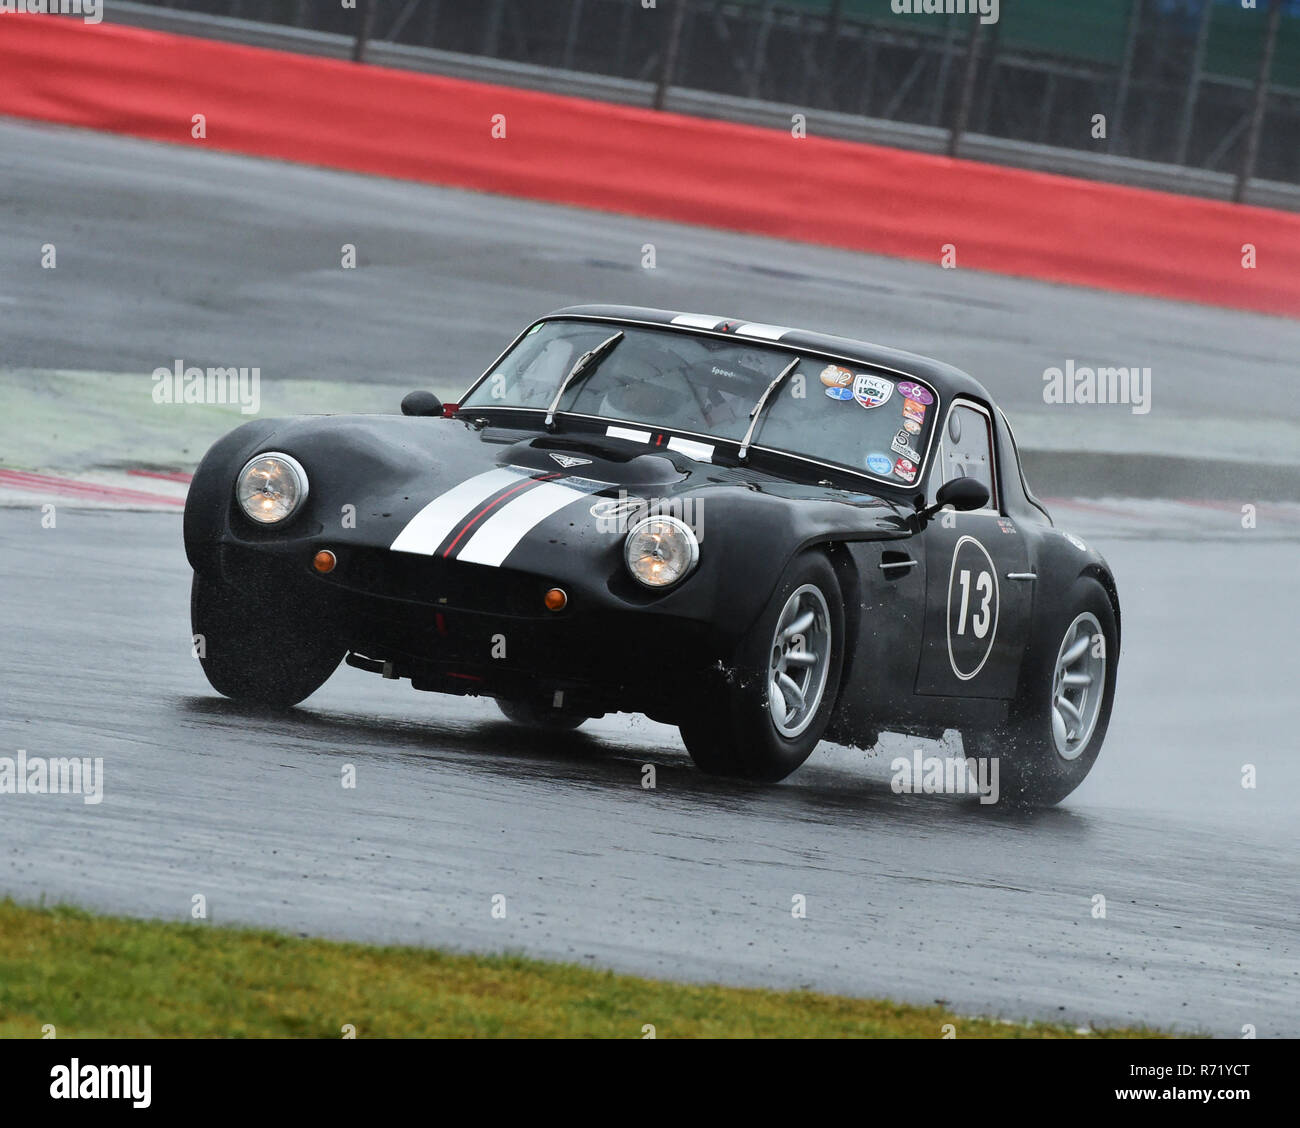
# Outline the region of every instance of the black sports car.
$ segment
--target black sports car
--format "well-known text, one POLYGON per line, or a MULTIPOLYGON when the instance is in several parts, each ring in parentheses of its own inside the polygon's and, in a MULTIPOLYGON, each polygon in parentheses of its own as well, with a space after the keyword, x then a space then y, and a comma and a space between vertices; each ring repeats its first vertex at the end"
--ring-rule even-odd
POLYGON ((775 782, 799 767, 822 738, 869 747, 883 729, 931 737, 958 728, 968 756, 998 759, 1003 799, 1055 803, 1079 784, 1097 757, 1109 721, 1119 647, 1119 607, 1114 576, 1100 555, 1057 527, 1026 485, 1008 421, 979 383, 952 366, 867 343, 739 320, 628 307, 584 306, 554 312, 529 326, 455 405, 415 391, 402 402, 403 416, 321 416, 250 421, 219 440, 202 460, 184 510, 196 644, 211 685, 232 698, 290 707, 318 689, 341 661, 431 691, 492 696, 513 721, 564 728, 611 711, 635 711, 677 726, 696 765, 708 772, 775 782))

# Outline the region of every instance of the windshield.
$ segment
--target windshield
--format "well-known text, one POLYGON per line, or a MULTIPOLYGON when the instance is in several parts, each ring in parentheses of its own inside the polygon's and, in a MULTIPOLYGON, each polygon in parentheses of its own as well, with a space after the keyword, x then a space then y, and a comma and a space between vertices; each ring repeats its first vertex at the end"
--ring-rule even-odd
MULTIPOLYGON (((509 352, 461 405, 462 409, 496 407, 546 408, 580 356, 621 328, 625 336, 603 359, 576 378, 562 396, 557 411, 741 441, 749 425, 751 411, 769 385, 798 353, 745 341, 668 330, 556 319, 538 324, 509 352)), ((922 385, 855 364, 828 363, 825 359, 805 357, 766 402, 752 444, 838 464, 903 486, 915 483, 937 408, 933 393, 922 385)))

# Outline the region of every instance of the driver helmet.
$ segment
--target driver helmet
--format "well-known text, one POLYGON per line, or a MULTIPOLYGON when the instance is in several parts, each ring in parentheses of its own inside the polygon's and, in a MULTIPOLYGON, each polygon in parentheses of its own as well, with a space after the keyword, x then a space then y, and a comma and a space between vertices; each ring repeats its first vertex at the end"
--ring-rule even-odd
POLYGON ((642 356, 615 352, 597 377, 605 385, 597 413, 601 415, 652 421, 665 418, 672 414, 682 402, 685 389, 674 386, 673 377, 642 356))

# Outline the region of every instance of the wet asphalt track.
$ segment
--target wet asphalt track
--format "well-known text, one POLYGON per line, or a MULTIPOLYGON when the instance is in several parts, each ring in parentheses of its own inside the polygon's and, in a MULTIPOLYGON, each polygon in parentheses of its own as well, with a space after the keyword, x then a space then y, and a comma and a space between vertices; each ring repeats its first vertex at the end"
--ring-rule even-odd
POLYGON ((104 757, 105 802, 93 807, 69 797, 0 796, 0 889, 23 900, 67 901, 139 915, 185 918, 194 893, 204 893, 216 923, 253 923, 308 933, 475 949, 511 949, 648 974, 951 1002, 958 1010, 1108 1024, 1147 1023, 1233 1035, 1249 1022, 1263 1035, 1295 1034, 1300 981, 1296 888, 1294 686, 1300 675, 1293 648, 1260 653, 1260 629, 1289 636, 1297 617, 1293 541, 1122 541, 1107 545, 1127 599, 1120 693, 1108 743, 1090 779, 1062 808, 1020 816, 951 799, 891 793, 887 759, 910 746, 895 738, 874 756, 826 746, 783 786, 760 788, 709 780, 693 770, 673 730, 637 718, 605 717, 575 735, 535 736, 504 723, 489 702, 432 696, 345 667, 299 710, 278 717, 243 709, 213 695, 188 649, 188 574, 175 515, 63 511, 56 530, 41 529, 34 510, 0 509, 0 751, 104 757), (1204 599, 1207 572, 1252 576, 1217 600, 1204 599), (1260 789, 1239 787, 1242 762, 1257 764, 1260 789), (657 790, 641 789, 641 766, 657 764, 657 790), (792 895, 807 896, 808 919, 791 917, 792 895), (507 919, 491 918, 491 897, 506 895, 507 919), (357 789, 340 786, 345 764, 356 765, 357 789), (1107 919, 1091 917, 1093 895, 1106 897, 1107 919))
MULTIPOLYGON (((0 894, 182 919, 195 892, 206 895, 214 922, 479 950, 507 948, 654 975, 946 1001, 958 1010, 1099 1024, 1146 1023, 1234 1036, 1251 1023, 1261 1035, 1300 1034, 1295 725, 1297 587, 1295 528, 1183 538, 1096 539, 1118 572, 1126 614, 1119 696, 1107 746, 1093 776, 1062 808, 1024 816, 889 790, 887 760, 911 745, 895 739, 874 755, 827 747, 784 785, 763 789, 713 781, 694 772, 672 730, 624 716, 595 721, 575 736, 537 737, 505 724, 489 703, 429 696, 348 668, 288 716, 252 713, 214 696, 188 652, 188 574, 175 515, 60 510, 57 529, 42 529, 34 509, 0 510, 0 755, 104 757, 107 798, 97 807, 73 797, 0 796, 0 894), (644 762, 658 765, 658 789, 639 787, 644 762), (1242 764, 1257 765, 1259 789, 1240 788, 1242 764), (807 920, 790 916, 792 895, 807 896, 807 920), (339 786, 345 764, 357 766, 357 789, 339 786), (495 893, 507 896, 506 920, 490 916, 495 893), (1091 917, 1095 894, 1107 898, 1106 920, 1091 917)), ((743 286, 749 316, 772 317, 787 298, 795 319, 851 330, 852 304, 826 279, 764 273, 769 244, 651 224, 1 123, 4 182, 0 248, 59 237, 64 290, 43 297, 13 273, 4 276, 6 364, 147 371, 175 355, 197 363, 278 363, 287 374, 355 377, 362 363, 389 376, 483 361, 484 345, 541 308, 593 297, 710 308, 743 286), (363 248, 385 238, 384 263, 343 296, 339 274, 285 235, 296 222, 327 248, 350 221, 363 248), (686 257, 653 276, 622 264, 656 236, 686 257), (597 251, 565 250, 580 229, 597 251)), ((1217 362, 1190 356, 1214 338, 1239 361, 1258 353, 1264 387, 1281 389, 1292 323, 996 280, 973 280, 871 259, 903 344, 925 348, 927 335, 1013 400, 1017 381, 998 388, 996 357, 1043 352, 1056 334, 1121 334, 1189 366, 1179 409, 1212 411, 1203 388, 1217 362), (934 278, 967 293, 928 330, 924 287, 934 278)), ((791 271, 860 263, 859 257, 779 244, 791 271)))

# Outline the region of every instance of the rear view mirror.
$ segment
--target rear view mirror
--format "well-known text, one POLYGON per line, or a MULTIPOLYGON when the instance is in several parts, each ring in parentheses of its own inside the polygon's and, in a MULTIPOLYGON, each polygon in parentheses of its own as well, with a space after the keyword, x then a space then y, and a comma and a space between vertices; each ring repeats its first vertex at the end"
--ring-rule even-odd
POLYGON ((440 400, 429 391, 417 390, 407 394, 401 402, 401 410, 404 415, 411 416, 441 416, 443 412, 443 406, 440 400))
POLYGON ((943 484, 936 492, 936 504, 941 508, 950 505, 958 511, 969 511, 984 508, 991 497, 987 486, 972 477, 960 477, 943 484))
POLYGON ((960 477, 943 484, 936 492, 934 504, 918 510, 918 517, 922 525, 927 522, 939 511, 948 506, 960 511, 979 510, 989 503, 990 495, 988 487, 972 477, 960 477))

